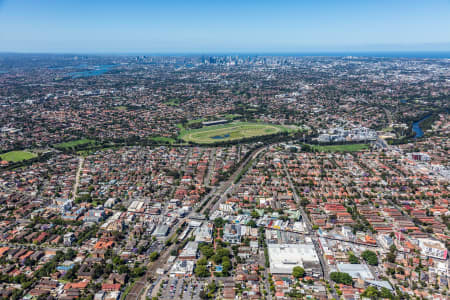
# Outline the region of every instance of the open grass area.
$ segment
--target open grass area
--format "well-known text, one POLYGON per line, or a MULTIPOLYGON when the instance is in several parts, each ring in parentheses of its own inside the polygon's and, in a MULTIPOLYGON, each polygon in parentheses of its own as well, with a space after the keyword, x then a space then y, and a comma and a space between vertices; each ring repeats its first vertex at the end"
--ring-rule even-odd
POLYGON ((202 119, 198 119, 190 120, 188 121, 187 124, 188 125, 199 123, 201 123, 207 121, 207 119, 205 118, 200 118, 202 119))
POLYGON ((27 151, 12 151, 2 154, 0 154, 0 160, 3 160, 11 162, 18 162, 30 159, 37 157, 37 154, 27 151))
POLYGON ((152 137, 148 138, 150 139, 157 142, 170 142, 168 143, 173 144, 176 140, 174 138, 158 136, 159 137, 152 137))
POLYGON ((230 120, 236 119, 242 116, 243 115, 237 114, 228 114, 224 115, 224 118, 230 120))
POLYGON ((94 140, 86 139, 79 139, 81 140, 76 140, 62 143, 54 145, 55 148, 64 149, 71 148, 80 145, 90 144, 94 144, 95 142, 94 140))
POLYGON ((259 136, 274 134, 289 131, 288 129, 282 126, 278 125, 260 123, 238 122, 234 122, 228 124, 209 126, 198 129, 190 130, 182 130, 180 134, 179 138, 187 142, 192 142, 202 144, 208 144, 226 141, 230 141, 259 136))
POLYGON ((348 144, 346 145, 328 145, 324 146, 316 145, 310 145, 312 149, 323 152, 355 152, 365 150, 370 148, 367 144, 348 144))
POLYGON ((169 106, 179 106, 181 104, 182 100, 174 98, 175 99, 170 99, 167 101, 163 103, 169 106))

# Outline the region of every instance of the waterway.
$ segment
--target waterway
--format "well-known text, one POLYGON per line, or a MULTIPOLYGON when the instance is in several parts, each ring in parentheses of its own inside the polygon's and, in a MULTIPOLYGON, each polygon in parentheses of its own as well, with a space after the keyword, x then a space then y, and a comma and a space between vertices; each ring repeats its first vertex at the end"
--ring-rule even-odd
POLYGON ((86 70, 77 72, 73 72, 66 74, 72 78, 78 78, 96 76, 101 75, 111 70, 115 65, 100 65, 102 66, 96 66, 94 69, 90 70, 86 70))
POLYGON ((220 136, 221 135, 210 137, 213 139, 224 139, 230 137, 230 135, 228 134, 227 134, 220 136))
POLYGON ((420 126, 420 123, 427 119, 431 117, 431 115, 428 115, 423 118, 417 121, 412 124, 412 129, 415 133, 415 138, 419 138, 423 137, 424 133, 420 126))

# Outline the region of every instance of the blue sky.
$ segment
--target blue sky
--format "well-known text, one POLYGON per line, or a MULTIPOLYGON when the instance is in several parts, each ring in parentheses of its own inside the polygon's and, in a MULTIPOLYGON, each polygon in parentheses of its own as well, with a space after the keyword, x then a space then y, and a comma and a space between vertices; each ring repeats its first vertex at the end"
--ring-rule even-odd
POLYGON ((184 0, 147 1, 131 0, 0 0, 0 51, 27 52, 114 53, 162 53, 255 52, 374 51, 437 50, 450 51, 450 0, 377 0, 371 1, 291 0, 184 0))

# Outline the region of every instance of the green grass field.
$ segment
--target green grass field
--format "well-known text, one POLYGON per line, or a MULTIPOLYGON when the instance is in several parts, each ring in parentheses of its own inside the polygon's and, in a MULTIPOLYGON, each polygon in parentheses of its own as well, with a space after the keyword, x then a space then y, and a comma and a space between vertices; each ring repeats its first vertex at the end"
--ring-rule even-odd
POLYGON ((189 130, 181 130, 179 138, 187 142, 192 142, 202 144, 210 144, 219 142, 236 140, 258 136, 274 134, 281 132, 286 132, 290 130, 280 125, 277 125, 260 123, 238 122, 232 122, 234 123, 204 127, 199 129, 189 130))
POLYGON ((179 106, 182 102, 182 100, 174 98, 175 99, 170 99, 167 101, 163 103, 169 106, 179 106))
POLYGON ((159 137, 152 137, 148 138, 150 139, 157 142, 170 142, 168 143, 173 144, 176 140, 174 138, 158 136, 159 137))
POLYGON ((206 118, 203 118, 199 119, 189 120, 187 123, 187 125, 195 124, 200 123, 207 121, 207 119, 206 118))
POLYGON ((96 142, 94 140, 86 139, 79 139, 81 140, 76 140, 62 143, 54 145, 55 149, 56 148, 62 149, 71 148, 75 146, 87 144, 92 144, 96 142))
POLYGON ((324 146, 314 145, 310 145, 312 148, 318 151, 325 152, 355 152, 364 150, 369 149, 369 148, 367 144, 349 144, 347 145, 328 145, 324 146))
POLYGON ((224 118, 230 120, 236 119, 242 116, 243 115, 237 114, 228 114, 224 115, 224 118))
POLYGON ((37 157, 37 154, 26 151, 11 151, 0 155, 1 160, 5 160, 11 162, 18 162, 30 159, 37 157))

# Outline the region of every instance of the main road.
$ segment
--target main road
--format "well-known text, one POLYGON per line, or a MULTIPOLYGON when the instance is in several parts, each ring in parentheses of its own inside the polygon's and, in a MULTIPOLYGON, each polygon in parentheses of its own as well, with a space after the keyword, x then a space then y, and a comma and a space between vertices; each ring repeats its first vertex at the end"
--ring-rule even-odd
MULTIPOLYGON (((217 188, 213 188, 209 194, 205 196, 203 201, 200 203, 199 207, 203 207, 200 212, 203 213, 214 203, 213 210, 218 206, 220 202, 224 200, 226 194, 234 187, 234 182, 246 165, 252 160, 258 156, 261 152, 269 147, 269 145, 254 149, 252 154, 247 157, 229 178, 229 179, 221 184, 217 188), (214 202, 213 199, 220 200, 214 202)), ((149 280, 153 278, 157 269, 162 267, 166 264, 172 250, 176 247, 176 242, 162 250, 158 259, 148 265, 147 272, 137 281, 135 283, 130 291, 126 296, 126 300, 146 299, 146 293, 144 293, 150 284, 149 280)), ((193 210, 189 214, 179 220, 179 222, 170 231, 174 233, 184 223, 196 214, 193 210)))
MULTIPOLYGON (((214 198, 219 201, 215 201, 211 211, 215 211, 222 202, 226 200, 226 196, 235 186, 234 181, 235 183, 236 179, 245 167, 248 164, 257 157, 265 150, 271 145, 266 146, 258 148, 254 150, 252 154, 247 157, 244 162, 242 162, 239 166, 226 182, 222 183, 216 191, 214 198)), ((209 202, 201 211, 203 213, 206 209, 210 207, 213 202, 209 202)))
POLYGON ((307 230, 307 234, 311 236, 315 250, 318 255, 322 269, 324 279, 330 283, 330 287, 332 292, 332 296, 336 299, 338 298, 329 275, 329 269, 324 257, 321 247, 320 247, 318 238, 313 233, 312 225, 310 221, 308 216, 304 210, 301 204, 300 198, 298 195, 297 190, 292 181, 290 174, 287 169, 284 159, 282 161, 284 171, 287 177, 290 186, 293 192, 294 198, 297 204, 302 215, 302 221, 306 224, 307 230))
POLYGON ((77 195, 79 183, 80 181, 80 177, 81 171, 83 167, 84 161, 84 157, 80 156, 79 158, 79 162, 76 173, 75 182, 73 187, 72 196, 72 200, 75 200, 77 195))

